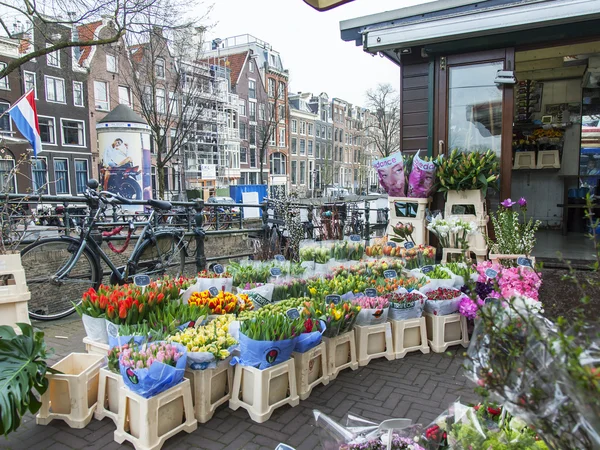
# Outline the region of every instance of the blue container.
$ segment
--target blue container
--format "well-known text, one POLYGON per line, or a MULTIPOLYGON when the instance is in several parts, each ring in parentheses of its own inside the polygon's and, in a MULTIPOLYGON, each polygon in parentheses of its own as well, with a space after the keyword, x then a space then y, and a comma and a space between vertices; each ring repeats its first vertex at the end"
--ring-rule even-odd
MULTIPOLYGON (((230 197, 237 203, 243 203, 242 198, 242 193, 247 192, 258 192, 258 197, 259 203, 262 203, 267 196, 267 185, 236 185, 230 186, 230 197)), ((262 217, 262 210, 260 210, 260 214, 262 217)), ((243 207, 242 210, 243 213, 243 207)))

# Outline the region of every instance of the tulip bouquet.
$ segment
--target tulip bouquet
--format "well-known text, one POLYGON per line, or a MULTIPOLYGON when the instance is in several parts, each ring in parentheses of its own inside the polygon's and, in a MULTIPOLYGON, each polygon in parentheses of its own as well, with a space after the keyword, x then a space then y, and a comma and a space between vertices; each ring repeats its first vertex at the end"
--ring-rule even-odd
MULTIPOLYGON (((215 279, 216 278, 232 278, 232 274, 227 271, 224 272, 220 274, 215 273, 212 271, 205 270, 200 272, 199 271, 197 278, 215 279)), ((228 269, 230 268, 228 265, 228 269)))
POLYGON ((323 335, 327 337, 333 337, 351 330, 361 309, 360 305, 356 305, 349 301, 344 301, 337 304, 332 303, 326 304, 315 304, 314 307, 316 311, 322 311, 322 318, 325 322, 327 328, 323 335))
POLYGON ((362 296, 354 299, 352 303, 360 307, 360 310, 357 317, 356 324, 362 326, 376 325, 387 321, 389 306, 389 300, 385 297, 370 297, 362 296))
POLYGON ((389 307, 389 302, 388 298, 384 297, 374 297, 360 296, 351 301, 352 303, 361 307, 361 309, 383 309, 389 307))
POLYGON ((170 366, 175 367, 178 361, 184 353, 180 351, 175 347, 168 343, 154 343, 150 344, 145 344, 141 346, 133 346, 121 350, 119 360, 119 364, 121 368, 144 369, 149 369, 155 361, 170 366))
POLYGON ((391 228, 394 234, 394 236, 390 239, 395 242, 400 243, 407 241, 411 242, 414 244, 415 242, 412 236, 414 230, 414 226, 410 223, 405 224, 400 222, 391 228))
POLYGON ((374 245, 367 246, 365 249, 365 254, 370 257, 375 257, 375 258, 383 256, 383 252, 384 244, 372 244, 374 245))
POLYGON ((300 249, 300 261, 303 262, 311 262, 315 260, 315 253, 317 249, 316 247, 312 246, 308 247, 305 247, 300 249))
POLYGON ((291 298, 275 303, 268 304, 259 309, 250 311, 242 311, 238 316, 238 320, 245 320, 256 317, 271 316, 277 314, 283 314, 290 309, 295 308, 300 308, 309 299, 305 297, 300 297, 298 298, 291 298))
POLYGON ((257 317, 241 322, 240 331, 242 333, 250 339, 257 341, 280 341, 292 339, 303 332, 303 320, 289 320, 286 316, 279 314, 257 317))
POLYGON ((120 346, 116 346, 112 348, 109 352, 107 357, 108 361, 108 366, 107 364, 108 369, 114 373, 120 373, 119 357, 120 357, 122 351, 130 351, 134 341, 128 343, 120 346))
POLYGON ((358 261, 362 259, 364 252, 364 246, 362 243, 358 242, 349 242, 348 247, 348 259, 354 261, 358 261))
POLYGON ((339 242, 335 242, 331 250, 331 257, 338 261, 345 261, 349 259, 349 241, 343 241, 339 242))
POLYGON ((264 286, 265 283, 253 283, 249 282, 244 285, 237 288, 243 290, 249 290, 254 289, 261 286, 264 286))
POLYGON ((203 306, 208 306, 210 314, 237 314, 241 311, 254 308, 252 304, 247 295, 243 294, 236 295, 230 292, 220 291, 214 298, 207 289, 206 291, 192 293, 188 301, 190 305, 203 306))
POLYGON ((159 310, 154 311, 149 314, 147 321, 137 326, 137 331, 129 334, 127 333, 126 329, 119 329, 119 334, 123 336, 134 335, 156 336, 156 340, 161 333, 166 334, 171 334, 185 326, 195 326, 196 322, 205 318, 210 312, 208 305, 197 305, 181 303, 171 303, 159 310))
POLYGON ((317 248, 315 251, 314 258, 315 263, 320 264, 327 264, 331 257, 330 249, 322 247, 321 248, 317 248))
POLYGON ((289 298, 293 298, 302 297, 306 294, 307 284, 307 280, 303 279, 295 279, 293 280, 276 284, 273 292, 272 301, 278 301, 283 300, 289 298))
POLYGON ((435 289, 429 289, 428 291, 426 286, 423 290, 427 298, 425 303, 424 310, 435 315, 448 315, 459 311, 459 306, 465 295, 459 290, 451 288, 440 287, 435 289))

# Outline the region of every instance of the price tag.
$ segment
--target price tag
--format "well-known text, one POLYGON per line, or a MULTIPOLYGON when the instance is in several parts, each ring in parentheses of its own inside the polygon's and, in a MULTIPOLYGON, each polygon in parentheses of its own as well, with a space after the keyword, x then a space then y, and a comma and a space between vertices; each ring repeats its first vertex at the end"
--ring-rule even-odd
POLYGON ((276 261, 281 262, 285 262, 286 259, 285 258, 283 255, 275 255, 274 258, 276 261))
POLYGON ((148 286, 151 282, 151 278, 147 275, 135 275, 133 279, 135 285, 139 287, 143 287, 148 286))
POLYGON ((350 240, 353 242, 360 242, 361 240, 361 236, 356 234, 352 235, 350 235, 350 240))
POLYGON ((270 303, 271 303, 268 299, 258 293, 252 292, 248 294, 248 296, 253 303, 255 307, 260 308, 270 303))
POLYGON ((485 305, 497 305, 500 303, 498 298, 489 297, 484 300, 485 305))
POLYGON ((397 247, 397 244, 394 242, 389 242, 388 241, 387 246, 394 248, 397 247))
POLYGON ((326 303, 332 303, 336 305, 340 303, 341 299, 341 296, 339 295, 327 295, 325 301, 326 299, 326 303))
POLYGON ((531 259, 524 257, 519 257, 517 260, 517 264, 520 266, 533 268, 533 265, 531 259))
POLYGON ((299 318, 300 317, 300 313, 297 308, 292 308, 286 311, 286 316, 291 320, 295 320, 299 318))
POLYGON ((106 328, 108 336, 113 337, 118 337, 118 326, 110 322, 107 322, 107 324, 106 328))
POLYGON ((277 267, 274 267, 270 269, 270 272, 271 276, 276 277, 282 276, 281 275, 282 273, 281 268, 277 267))
POLYGON ((421 268, 421 272, 424 274, 426 274, 433 271, 434 269, 435 268, 431 265, 426 265, 421 268))
POLYGON ((397 278, 397 272, 394 270, 388 270, 384 271, 384 278, 389 279, 393 279, 397 278))
POLYGON ((215 287, 213 286, 209 288, 209 294, 213 297, 214 297, 218 296, 219 292, 219 290, 215 287))
POLYGON ((224 273, 224 269, 222 265, 220 264, 215 264, 213 267, 213 271, 214 273, 219 275, 224 273))
POLYGON ((370 297, 376 297, 377 295, 377 290, 374 288, 366 288, 364 292, 365 296, 370 297))
POLYGON ((404 245, 405 249, 409 250, 415 247, 414 243, 410 242, 405 242, 404 245))
POLYGON ((491 279, 492 279, 497 277, 498 273, 496 270, 490 268, 485 271, 486 278, 487 277, 491 279))

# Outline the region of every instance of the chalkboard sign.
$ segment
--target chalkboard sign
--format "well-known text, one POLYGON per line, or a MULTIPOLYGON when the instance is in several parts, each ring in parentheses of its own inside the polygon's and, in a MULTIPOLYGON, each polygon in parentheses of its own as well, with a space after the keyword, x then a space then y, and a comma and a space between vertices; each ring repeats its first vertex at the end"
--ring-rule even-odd
POLYGON ((299 318, 300 316, 298 309, 294 308, 292 308, 286 311, 286 316, 291 320, 295 320, 299 318))
POLYGON ((213 271, 214 273, 219 275, 224 273, 224 269, 222 265, 220 264, 215 264, 213 267, 213 271))
POLYGON ((518 266, 531 267, 532 269, 533 265, 531 259, 524 257, 518 257, 517 262, 518 266))
POLYGON ((387 246, 394 248, 397 247, 397 244, 394 242, 389 242, 388 241, 387 246))
POLYGON ((433 271, 434 269, 435 268, 431 265, 426 265, 421 268, 421 272, 424 274, 426 274, 433 271))
POLYGON ((270 269, 270 272, 271 276, 276 277, 281 276, 282 273, 281 268, 277 267, 274 267, 270 269))
POLYGON ((365 296, 370 297, 376 297, 377 295, 377 290, 374 288, 366 288, 364 292, 365 296))
POLYGON ((209 293, 212 297, 216 297, 219 293, 219 290, 215 287, 213 286, 209 288, 209 293))
POLYGON ((144 287, 149 285, 151 282, 150 276, 146 275, 135 275, 133 279, 135 285, 140 287, 144 287))
POLYGON ((275 255, 274 258, 276 261, 281 262, 285 262, 285 257, 282 255, 275 255))
POLYGON ((360 242, 361 240, 361 236, 356 234, 352 235, 350 235, 350 240, 354 242, 360 242))
POLYGON ((411 242, 405 242, 404 245, 405 249, 409 250, 415 247, 415 244, 411 242))
POLYGON ((341 296, 339 295, 327 295, 325 301, 326 299, 326 303, 332 303, 336 305, 341 302, 341 296))
POLYGON ((490 268, 485 271, 485 274, 488 278, 492 279, 497 277, 498 273, 496 270, 490 268))
POLYGON ((389 279, 393 279, 397 278, 397 272, 394 270, 388 270, 384 271, 384 278, 389 279))

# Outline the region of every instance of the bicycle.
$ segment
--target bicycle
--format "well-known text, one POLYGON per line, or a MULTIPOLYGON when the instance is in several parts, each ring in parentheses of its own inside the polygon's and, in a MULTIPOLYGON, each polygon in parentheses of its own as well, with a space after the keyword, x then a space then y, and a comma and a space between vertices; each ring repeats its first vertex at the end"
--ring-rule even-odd
POLYGON ((99 184, 96 180, 90 179, 84 196, 92 211, 79 231, 79 238, 68 236, 42 239, 24 248, 20 254, 31 296, 29 303, 29 315, 32 319, 43 320, 53 320, 68 316, 75 311, 75 305, 81 303, 82 295, 90 288, 98 289, 105 274, 100 262, 105 263, 110 270, 112 284, 131 283, 133 275, 144 274, 151 276, 160 276, 166 274, 178 276, 183 273, 186 255, 185 234, 182 230, 165 227, 154 230, 154 217, 157 210, 167 211, 173 207, 170 202, 158 200, 148 200, 145 204, 153 208, 146 222, 130 222, 127 243, 136 225, 144 227, 125 266, 117 267, 101 248, 102 236, 98 231, 99 226, 114 226, 114 224, 104 224, 97 222, 109 205, 133 204, 131 200, 106 191, 96 192, 99 184))

